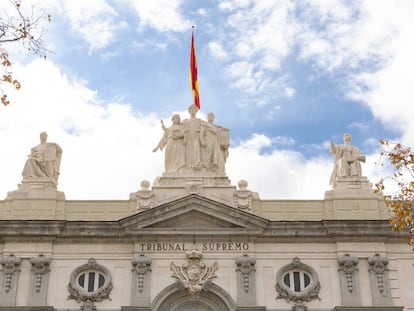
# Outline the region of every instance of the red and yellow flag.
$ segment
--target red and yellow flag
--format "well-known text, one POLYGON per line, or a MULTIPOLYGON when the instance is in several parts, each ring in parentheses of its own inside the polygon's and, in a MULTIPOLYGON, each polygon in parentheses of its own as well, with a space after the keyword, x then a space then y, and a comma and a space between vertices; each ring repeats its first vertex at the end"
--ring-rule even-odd
POLYGON ((194 30, 192 33, 191 49, 190 54, 190 83, 191 89, 193 94, 194 104, 198 109, 200 109, 200 105, 199 92, 197 76, 197 69, 196 54, 194 40, 194 30))

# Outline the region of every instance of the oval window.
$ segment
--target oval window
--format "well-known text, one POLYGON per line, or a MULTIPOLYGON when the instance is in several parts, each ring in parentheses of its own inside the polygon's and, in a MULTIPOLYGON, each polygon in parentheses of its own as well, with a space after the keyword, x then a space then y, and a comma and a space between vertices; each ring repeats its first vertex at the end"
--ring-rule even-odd
POLYGON ((87 272, 82 272, 77 278, 77 282, 79 286, 80 287, 86 291, 90 293, 92 293, 103 287, 105 283, 105 277, 101 272, 97 271, 85 271, 87 272))
POLYGON ((295 292, 301 292, 305 290, 311 283, 311 275, 305 271, 295 270, 291 271, 287 271, 283 277, 283 283, 289 288, 295 292))

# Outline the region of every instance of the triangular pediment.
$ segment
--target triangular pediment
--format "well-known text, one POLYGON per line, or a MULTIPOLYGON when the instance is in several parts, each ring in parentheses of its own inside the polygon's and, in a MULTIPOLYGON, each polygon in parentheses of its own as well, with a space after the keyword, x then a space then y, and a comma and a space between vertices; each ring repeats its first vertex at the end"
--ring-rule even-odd
POLYGON ((199 232, 221 232, 225 231, 234 232, 241 231, 245 232, 250 231, 262 231, 266 226, 268 221, 262 218, 216 201, 208 199, 198 195, 192 195, 170 202, 166 203, 143 212, 138 213, 119 221, 124 230, 131 232, 144 230, 144 232, 173 230, 176 232, 181 231, 196 230, 199 232))
POLYGON ((146 228, 193 228, 208 229, 231 228, 244 228, 240 225, 209 215, 193 210, 184 213, 156 223, 149 226, 146 228))

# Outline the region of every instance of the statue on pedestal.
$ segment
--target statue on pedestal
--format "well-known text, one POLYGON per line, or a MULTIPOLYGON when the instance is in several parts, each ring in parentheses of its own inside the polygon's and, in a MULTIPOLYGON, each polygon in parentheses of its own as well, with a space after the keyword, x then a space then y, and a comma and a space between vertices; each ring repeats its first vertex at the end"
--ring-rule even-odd
POLYGON ((358 148, 354 147, 351 143, 352 137, 348 132, 343 135, 344 144, 335 146, 331 140, 330 148, 330 152, 335 155, 335 161, 334 168, 331 175, 330 180, 330 184, 335 186, 337 177, 361 177, 362 175, 361 165, 360 162, 365 162, 365 156, 361 154, 358 148))
POLYGON ((228 156, 229 138, 229 130, 214 124, 214 113, 208 113, 208 122, 202 120, 197 118, 196 114, 198 110, 195 105, 190 105, 188 110, 191 117, 180 122, 180 117, 174 114, 172 118, 173 125, 167 128, 164 125, 162 121, 161 122, 164 134, 156 148, 153 149, 153 153, 165 147, 165 173, 172 173, 182 172, 189 173, 196 171, 200 173, 206 172, 211 173, 216 173, 222 175, 225 173, 225 163, 228 156))
POLYGON ((40 135, 40 144, 32 148, 27 160, 22 171, 23 181, 30 181, 30 179, 47 178, 52 179, 53 183, 57 186, 57 180, 59 175, 62 151, 62 148, 58 144, 54 143, 47 143, 47 133, 43 131, 40 135))

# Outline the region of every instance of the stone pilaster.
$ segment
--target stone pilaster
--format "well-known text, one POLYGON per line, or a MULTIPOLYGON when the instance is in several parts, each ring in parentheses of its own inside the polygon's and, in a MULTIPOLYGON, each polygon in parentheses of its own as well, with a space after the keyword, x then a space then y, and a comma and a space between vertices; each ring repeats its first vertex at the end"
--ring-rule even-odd
POLYGON ((374 306, 391 306, 393 305, 391 296, 387 264, 388 266, 388 259, 378 254, 376 254, 368 259, 370 276, 373 299, 374 306))
POLYGON ((32 266, 31 271, 31 275, 29 291, 27 304, 30 306, 46 306, 47 302, 47 296, 49 276, 50 268, 49 270, 50 263, 50 259, 42 254, 39 254, 38 256, 31 258, 31 264, 32 266))
POLYGON ((150 290, 151 268, 151 258, 143 255, 133 257, 131 262, 133 267, 132 272, 133 272, 132 283, 131 304, 132 306, 149 307, 150 305, 150 290))
POLYGON ((11 254, 11 255, 0 257, 0 265, 2 266, 2 270, 0 276, 0 306, 16 306, 16 298, 20 268, 21 259, 11 254))
POLYGON ((237 287, 237 306, 256 306, 256 283, 255 270, 256 259, 245 254, 244 255, 236 259, 237 287))
POLYGON ((346 254, 343 256, 338 258, 339 269, 338 269, 340 276, 340 281, 342 301, 342 306, 361 306, 361 301, 360 292, 358 278, 358 267, 357 269, 358 262, 358 258, 346 254))

